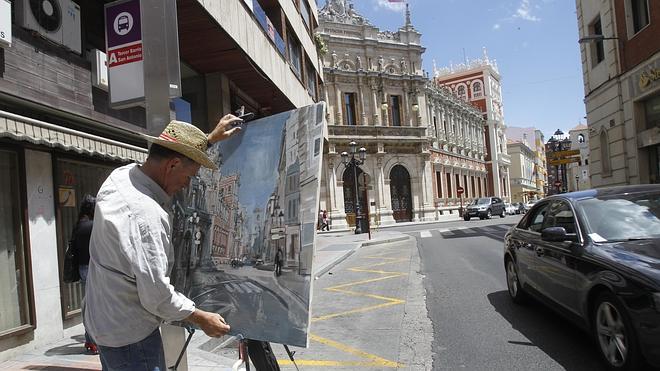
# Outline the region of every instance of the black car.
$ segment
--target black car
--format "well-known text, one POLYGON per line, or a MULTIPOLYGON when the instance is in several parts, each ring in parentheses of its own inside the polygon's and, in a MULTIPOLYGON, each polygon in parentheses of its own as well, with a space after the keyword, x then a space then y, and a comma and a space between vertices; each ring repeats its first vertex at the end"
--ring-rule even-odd
POLYGON ((539 201, 505 237, 504 261, 509 294, 514 302, 521 303, 529 296, 534 296, 575 322, 593 335, 600 353, 611 370, 636 370, 645 361, 655 366, 660 366, 660 185, 641 185, 591 190, 557 195, 539 201))
POLYGON ((468 205, 463 213, 464 220, 469 221, 471 217, 478 217, 481 219, 490 219, 492 215, 498 215, 502 218, 504 218, 506 214, 505 205, 501 199, 496 197, 485 197, 481 198, 478 198, 468 205))

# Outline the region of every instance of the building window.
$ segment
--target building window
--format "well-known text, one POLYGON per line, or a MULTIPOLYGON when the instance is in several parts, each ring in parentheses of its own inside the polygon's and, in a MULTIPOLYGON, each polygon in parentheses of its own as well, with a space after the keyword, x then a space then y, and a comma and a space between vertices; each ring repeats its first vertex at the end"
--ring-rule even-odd
POLYGON ((481 82, 477 81, 476 81, 472 83, 472 97, 475 98, 479 98, 483 96, 483 90, 481 82))
POLYGON ((447 193, 447 197, 452 197, 452 192, 451 179, 451 175, 450 173, 446 173, 446 183, 447 193))
POLYGON ((637 33, 643 28, 649 24, 649 15, 648 0, 631 0, 631 6, 633 29, 633 33, 637 33))
POLYGON ((0 195, 0 299, 0 334, 9 332, 31 324, 31 309, 28 292, 28 263, 23 231, 25 231, 22 199, 19 182, 20 177, 18 153, 12 151, 0 150, 0 171, 3 175, 0 179, 0 187, 3 191, 0 195))
POLYGON ((356 125, 356 104, 355 93, 344 93, 344 117, 346 125, 356 125))
POLYGON ((577 138, 578 139, 578 143, 583 143, 585 142, 585 138, 584 134, 579 134, 577 138))
MULTIPOLYGON (((591 42, 591 51, 592 67, 594 67, 604 60, 604 49, 603 40, 591 42)), ((589 33, 592 35, 603 35, 601 21, 599 16, 589 27, 589 33)))
POLYGON ((300 11, 303 21, 308 29, 310 28, 310 14, 309 7, 307 3, 307 0, 300 0, 300 11))
POLYGON ((436 186, 437 184, 436 191, 436 197, 438 198, 442 198, 442 183, 441 185, 442 177, 442 173, 440 172, 436 172, 436 186))
POLYGON ((610 158, 609 143, 607 133, 605 130, 602 130, 600 134, 600 143, 601 165, 601 170, 602 176, 607 176, 611 174, 610 158))
POLYGON ((402 119, 401 116, 401 97, 397 95, 391 95, 390 98, 391 110, 392 122, 392 126, 401 126, 402 119))
POLYGON ((456 93, 458 97, 462 99, 467 100, 467 90, 465 85, 462 84, 458 86, 457 89, 456 93))
POLYGON ((288 33, 288 49, 290 65, 299 79, 301 76, 301 47, 299 42, 295 39, 293 31, 289 28, 288 33))
POLYGON ((307 81, 307 89, 309 93, 315 101, 317 98, 317 84, 316 86, 317 81, 316 72, 314 66, 311 62, 307 62, 307 71, 306 75, 307 81))

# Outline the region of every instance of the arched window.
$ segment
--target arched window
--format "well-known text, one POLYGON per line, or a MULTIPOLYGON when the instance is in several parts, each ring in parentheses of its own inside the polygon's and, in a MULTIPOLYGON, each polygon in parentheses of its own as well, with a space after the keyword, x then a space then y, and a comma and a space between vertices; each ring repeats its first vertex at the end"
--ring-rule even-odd
POLYGON ((600 134, 600 143, 601 165, 601 175, 610 175, 611 171, 610 158, 609 143, 607 134, 606 130, 602 130, 600 134))
POLYGON ((467 98, 467 93, 466 86, 464 85, 459 85, 457 88, 456 93, 459 98, 466 100, 467 98))
POLYGON ((483 90, 482 85, 480 81, 476 81, 472 83, 472 97, 475 98, 479 98, 483 96, 483 90))

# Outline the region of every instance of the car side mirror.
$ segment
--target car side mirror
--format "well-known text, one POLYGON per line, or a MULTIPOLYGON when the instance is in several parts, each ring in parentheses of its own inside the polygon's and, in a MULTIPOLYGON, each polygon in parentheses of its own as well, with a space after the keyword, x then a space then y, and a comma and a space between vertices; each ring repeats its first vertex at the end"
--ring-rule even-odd
POLYGON ((570 236, 566 232, 565 227, 550 227, 545 229, 541 233, 541 237, 543 241, 552 242, 563 242, 569 240, 571 240, 570 236))

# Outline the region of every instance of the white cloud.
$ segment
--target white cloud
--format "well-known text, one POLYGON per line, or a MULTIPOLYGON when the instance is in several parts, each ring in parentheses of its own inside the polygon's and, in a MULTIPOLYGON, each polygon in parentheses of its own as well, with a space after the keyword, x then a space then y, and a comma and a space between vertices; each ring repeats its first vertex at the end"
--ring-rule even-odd
POLYGON ((532 14, 530 3, 530 0, 522 0, 520 4, 513 15, 514 18, 518 18, 529 21, 536 22, 540 21, 541 19, 532 14))
POLYGON ((495 30, 499 30, 501 27, 502 26, 498 23, 497 23, 493 25, 492 29, 495 30))
POLYGON ((398 2, 394 3, 390 2, 387 0, 376 0, 376 7, 379 8, 392 11, 399 12, 405 9, 405 2, 398 2))

